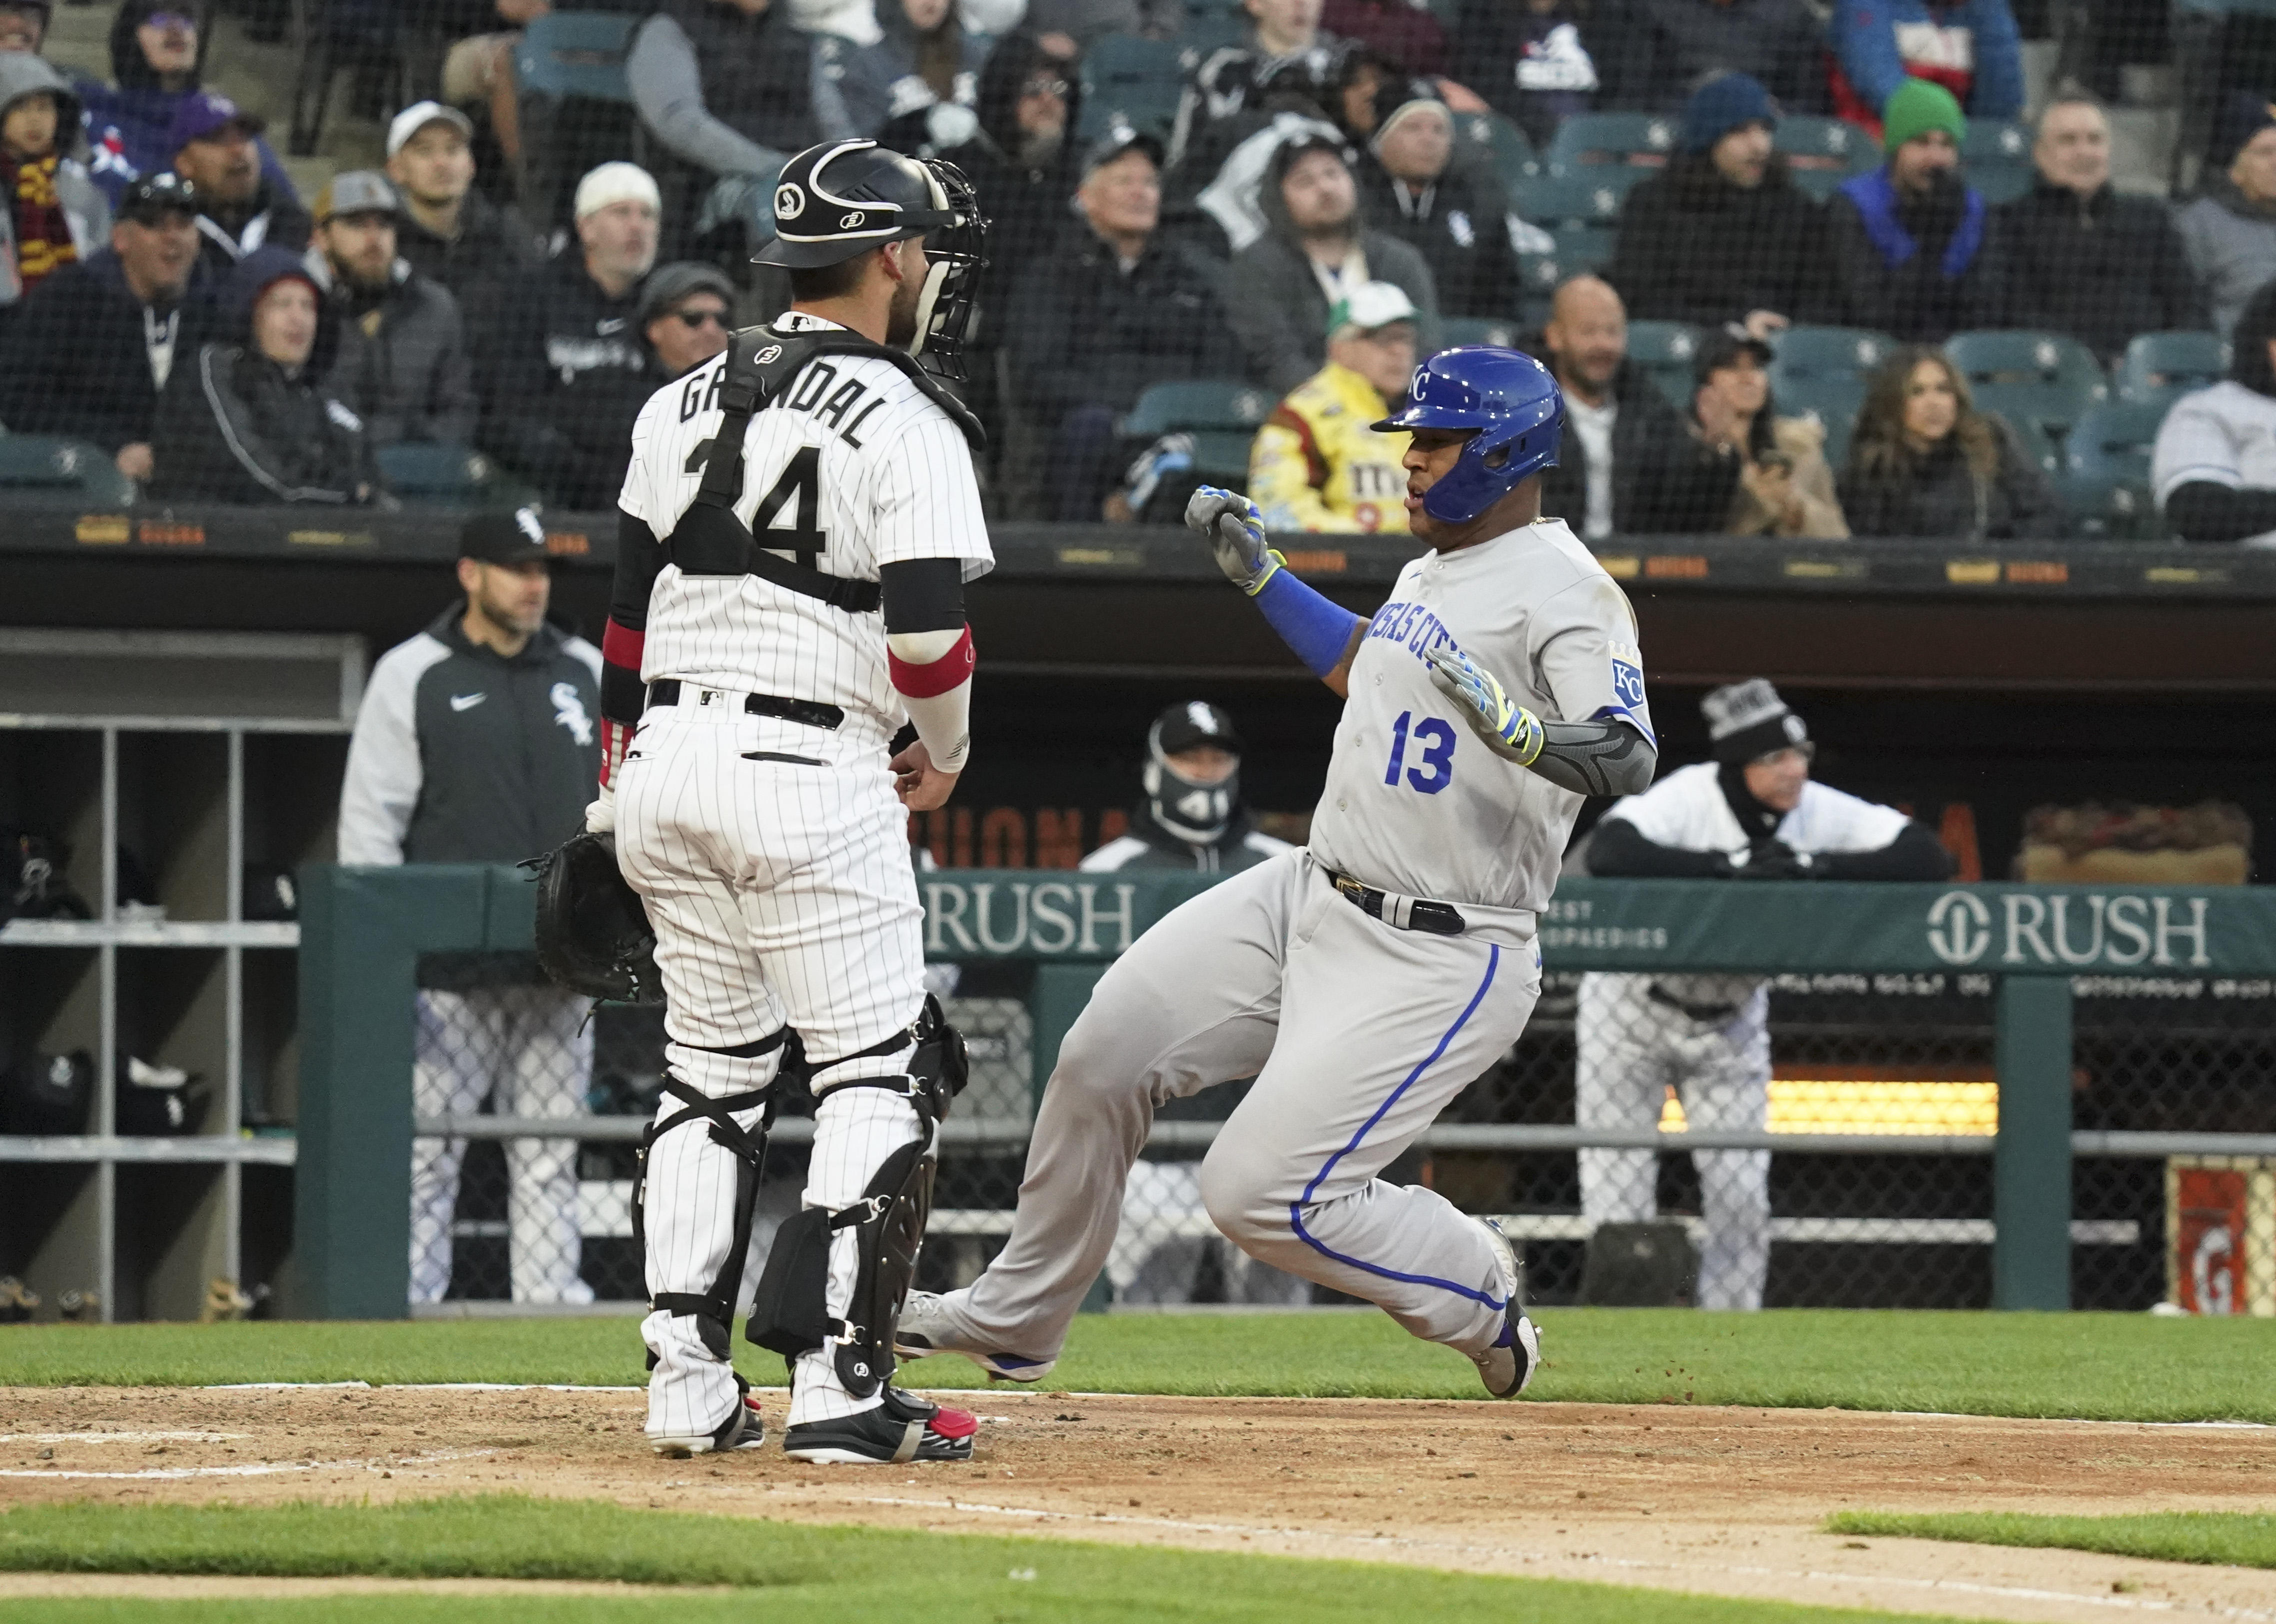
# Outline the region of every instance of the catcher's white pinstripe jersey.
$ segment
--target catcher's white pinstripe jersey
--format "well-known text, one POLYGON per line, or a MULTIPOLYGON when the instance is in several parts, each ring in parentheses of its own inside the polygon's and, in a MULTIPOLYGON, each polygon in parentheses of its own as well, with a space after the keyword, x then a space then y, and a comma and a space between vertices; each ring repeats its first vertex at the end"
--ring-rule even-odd
MULTIPOLYGON (((745 486, 733 510, 766 546, 832 576, 876 581, 881 564, 925 558, 959 557, 968 582, 994 564, 969 449, 960 429, 904 372, 888 361, 861 357, 817 357, 770 406, 754 416, 746 441, 745 486)), ((641 678, 679 677, 708 685, 838 704, 882 737, 899 727, 905 711, 889 680, 884 627, 877 615, 854 615, 753 577, 687 577, 667 563, 656 577, 649 604, 641 678)), ((724 417, 719 397, 728 351, 651 397, 633 427, 632 458, 618 505, 660 538, 669 536, 700 490, 705 456, 724 417)), ((793 312, 773 323, 778 333, 829 329, 835 324, 793 312)))

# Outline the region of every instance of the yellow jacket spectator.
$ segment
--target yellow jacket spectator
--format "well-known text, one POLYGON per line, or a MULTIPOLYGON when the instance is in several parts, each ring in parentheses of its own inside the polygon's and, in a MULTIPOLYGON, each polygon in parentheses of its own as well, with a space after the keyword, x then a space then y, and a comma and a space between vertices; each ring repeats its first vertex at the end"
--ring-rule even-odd
POLYGON ((1390 283, 1365 283, 1333 306, 1328 321, 1328 364, 1285 397, 1259 431, 1252 446, 1248 490, 1271 532, 1405 533, 1408 528, 1405 498, 1407 478, 1401 465, 1409 440, 1405 432, 1377 432, 1374 427, 1404 395, 1415 365, 1416 309, 1404 291, 1390 283))

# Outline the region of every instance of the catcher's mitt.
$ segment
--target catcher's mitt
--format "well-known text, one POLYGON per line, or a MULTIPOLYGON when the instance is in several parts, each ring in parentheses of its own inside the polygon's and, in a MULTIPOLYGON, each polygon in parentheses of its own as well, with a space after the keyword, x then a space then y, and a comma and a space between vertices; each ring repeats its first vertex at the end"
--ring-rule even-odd
POLYGON ((538 891, 535 907, 535 946, 541 966, 550 979, 566 989, 600 999, 635 1004, 662 1004, 663 984, 655 956, 655 938, 641 899, 621 876, 612 834, 578 833, 554 851, 522 865, 535 870, 538 891))

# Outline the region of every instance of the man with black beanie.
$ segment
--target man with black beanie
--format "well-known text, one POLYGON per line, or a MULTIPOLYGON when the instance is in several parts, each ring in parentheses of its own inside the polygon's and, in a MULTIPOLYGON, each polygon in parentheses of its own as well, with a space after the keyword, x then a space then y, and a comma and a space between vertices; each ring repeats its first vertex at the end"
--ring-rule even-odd
MULTIPOLYGON (((1945 880, 1951 860, 1927 828, 1898 812, 1813 782, 1809 773, 1815 748, 1806 726, 1765 679, 1757 678, 1713 690, 1703 700, 1714 759, 1665 774, 1647 791, 1616 801, 1589 839, 1585 866, 1593 875, 1785 880, 1945 880)), ((1582 978, 1577 1023, 1576 1122, 1585 1129, 1650 1129, 1657 1124, 1668 1085, 1677 1087, 1691 1129, 1763 1132, 1767 1124, 1770 1068, 1766 980, 1749 975, 1658 976, 1591 973, 1582 978)), ((1759 1310, 1770 1258, 1769 1154, 1764 1151, 1694 1152, 1707 1232, 1699 1259, 1698 1305, 1707 1309, 1759 1310)), ((1592 1148, 1580 1152, 1583 1214, 1591 1224, 1650 1221, 1656 1214, 1654 1152, 1592 1148)))

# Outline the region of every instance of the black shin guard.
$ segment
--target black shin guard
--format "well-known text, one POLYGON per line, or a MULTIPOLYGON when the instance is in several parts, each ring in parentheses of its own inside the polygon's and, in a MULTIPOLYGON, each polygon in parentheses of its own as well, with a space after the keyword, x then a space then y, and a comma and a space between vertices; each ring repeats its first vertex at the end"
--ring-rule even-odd
MULTIPOLYGON (((767 1088, 717 1098, 708 1097, 669 1074, 663 1089, 687 1108, 652 1123, 643 1133, 638 1154, 632 1200, 634 1237, 645 1258, 645 1205, 648 1159, 653 1145, 664 1134, 697 1121, 708 1122, 710 1139, 737 1158, 737 1175, 731 1248, 709 1288, 702 1293, 650 1292, 651 1311, 696 1316, 700 1336, 709 1350, 725 1363, 730 1360, 732 1321, 738 1303, 769 1132, 772 1125, 776 1094, 767 1088), (755 1131, 746 1131, 733 1122, 735 1113, 761 1107, 763 1114, 755 1131)), ((784 1043, 785 1032, 726 1052, 752 1059, 784 1043)), ((656 1359, 651 1351, 648 1363, 653 1368, 656 1359)))

